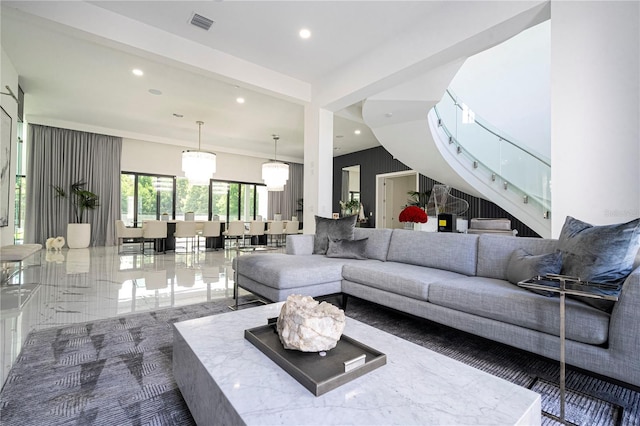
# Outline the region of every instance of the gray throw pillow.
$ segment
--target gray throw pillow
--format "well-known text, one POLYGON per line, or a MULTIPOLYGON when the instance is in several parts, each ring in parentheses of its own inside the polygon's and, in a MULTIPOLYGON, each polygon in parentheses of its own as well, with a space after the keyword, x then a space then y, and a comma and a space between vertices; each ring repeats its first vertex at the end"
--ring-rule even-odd
MULTIPOLYGON (((516 284, 521 281, 527 280, 536 276, 543 276, 549 274, 559 274, 562 267, 562 253, 559 251, 552 253, 537 255, 532 255, 520 248, 512 252, 507 265, 506 276, 509 282, 516 284)), ((546 291, 527 289, 536 293, 551 297, 555 293, 546 291)))
POLYGON ((559 235, 558 248, 563 253, 563 263, 562 274, 577 277, 584 281, 599 282, 617 282, 627 277, 633 269, 634 260, 640 246, 640 219, 621 224, 598 226, 594 226, 568 216, 559 235))
POLYGON ((351 240, 331 239, 330 237, 326 257, 353 259, 361 259, 359 260, 367 259, 366 254, 366 247, 368 238, 357 240, 351 240))
POLYGON ((326 254, 329 243, 329 238, 345 240, 354 240, 354 232, 357 215, 347 217, 336 219, 332 219, 315 216, 316 228, 315 233, 313 254, 326 254))

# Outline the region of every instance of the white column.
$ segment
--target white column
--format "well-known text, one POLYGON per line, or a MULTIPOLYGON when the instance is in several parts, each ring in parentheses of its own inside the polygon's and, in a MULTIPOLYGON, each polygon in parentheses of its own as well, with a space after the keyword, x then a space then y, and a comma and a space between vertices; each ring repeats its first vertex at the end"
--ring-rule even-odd
POLYGON ((640 216, 640 71, 639 63, 640 43, 640 4, 636 2, 577 2, 551 1, 551 121, 552 197, 552 237, 558 236, 567 215, 598 225, 625 222, 640 216))
POLYGON ((304 233, 315 233, 315 215, 326 217, 331 217, 332 209, 333 163, 333 112, 312 105, 305 106, 304 151, 304 233))

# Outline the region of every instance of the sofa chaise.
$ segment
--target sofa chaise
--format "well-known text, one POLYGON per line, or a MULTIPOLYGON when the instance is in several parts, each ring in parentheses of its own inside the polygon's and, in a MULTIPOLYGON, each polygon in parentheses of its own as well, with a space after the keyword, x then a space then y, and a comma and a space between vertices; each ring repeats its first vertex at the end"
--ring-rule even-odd
MULTIPOLYGON (((349 250, 344 256, 332 254, 313 254, 316 242, 313 234, 287 236, 286 253, 240 255, 234 263, 238 286, 270 301, 282 301, 292 294, 301 294, 316 297, 337 294, 356 297, 547 357, 559 360, 559 298, 536 293, 517 286, 517 280, 534 273, 561 272, 548 270, 536 272, 529 260, 547 258, 558 251, 560 239, 523 238, 486 234, 431 233, 405 230, 354 228, 353 240, 358 242, 359 250, 349 250)), ((635 386, 640 386, 640 271, 636 262, 624 275, 624 283, 619 300, 607 310, 573 298, 566 298, 566 360, 570 365, 635 386)), ((632 255, 625 254, 627 263, 636 257, 637 244, 632 255)))

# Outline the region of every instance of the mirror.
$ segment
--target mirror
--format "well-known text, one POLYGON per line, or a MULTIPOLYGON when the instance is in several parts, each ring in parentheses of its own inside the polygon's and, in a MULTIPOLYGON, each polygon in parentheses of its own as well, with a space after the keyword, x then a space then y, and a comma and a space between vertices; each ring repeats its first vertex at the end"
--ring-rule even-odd
POLYGON ((353 205, 359 206, 360 198, 360 165, 355 165, 342 168, 342 175, 341 200, 348 205, 349 203, 353 202, 353 205))

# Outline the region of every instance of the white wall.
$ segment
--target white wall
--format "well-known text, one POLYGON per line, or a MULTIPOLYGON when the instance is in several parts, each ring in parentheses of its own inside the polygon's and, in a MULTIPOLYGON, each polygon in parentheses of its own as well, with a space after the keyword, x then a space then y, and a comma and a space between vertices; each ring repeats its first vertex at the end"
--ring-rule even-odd
MULTIPOLYGON (((11 96, 7 95, 0 95, 0 104, 7 114, 12 118, 11 127, 11 164, 9 176, 9 221, 8 226, 0 228, 0 237, 1 245, 10 245, 14 243, 14 214, 15 184, 16 162, 15 158, 17 150, 17 104, 11 96)), ((8 85, 16 96, 18 95, 18 75, 16 70, 3 49, 1 50, 1 64, 0 79, 2 92, 7 92, 5 86, 8 85)), ((4 197, 0 200, 0 204, 4 205, 7 201, 4 197)))
MULTIPOLYGON (((184 148, 176 146, 124 138, 123 142, 121 167, 123 171, 157 174, 174 175, 179 177, 184 175, 181 169, 181 154, 184 148)), ((256 183, 263 183, 261 176, 261 164, 269 160, 263 158, 244 156, 226 153, 216 153, 216 172, 213 177, 215 179, 256 183)))
POLYGON ((640 216, 640 70, 639 62, 640 42, 640 2, 556 2, 551 4, 551 102, 552 216, 552 235, 558 237, 567 214, 596 225, 625 222, 640 216))
POLYGON ((545 21, 488 50, 482 52, 467 59, 450 84, 453 91, 478 115, 518 142, 546 158, 550 158, 550 75, 551 25, 550 21, 545 21))

